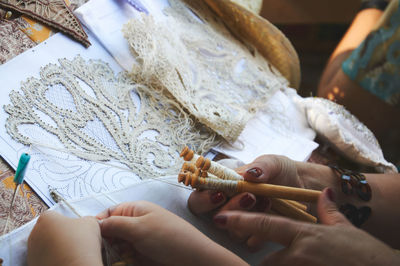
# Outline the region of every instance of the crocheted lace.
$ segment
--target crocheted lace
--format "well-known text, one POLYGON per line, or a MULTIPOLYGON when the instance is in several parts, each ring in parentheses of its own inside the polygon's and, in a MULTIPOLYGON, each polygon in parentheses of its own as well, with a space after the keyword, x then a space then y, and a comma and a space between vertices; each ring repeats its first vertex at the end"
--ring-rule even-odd
POLYGON ((170 6, 164 10, 166 17, 157 22, 151 15, 143 15, 141 19, 132 19, 123 28, 124 35, 129 43, 132 53, 137 60, 138 64, 133 66, 131 74, 137 81, 155 90, 167 90, 186 110, 200 121, 231 142, 236 140, 246 123, 255 113, 277 90, 288 86, 288 82, 277 70, 255 51, 237 40, 230 33, 202 1, 190 1, 190 8, 180 1, 176 0, 169 0, 170 6))
POLYGON ((7 132, 17 141, 27 145, 32 144, 44 144, 58 148, 66 149, 71 153, 88 160, 95 161, 112 161, 124 164, 141 177, 146 178, 168 174, 176 173, 179 166, 179 152, 185 143, 190 143, 195 149, 202 150, 208 149, 210 145, 215 145, 213 134, 206 130, 202 129, 187 116, 174 101, 162 94, 158 94, 142 85, 137 85, 124 71, 116 75, 108 65, 100 60, 92 60, 86 61, 79 56, 72 60, 60 59, 58 64, 48 64, 40 70, 40 79, 31 77, 22 83, 21 92, 12 91, 10 94, 11 104, 4 107, 5 111, 9 114, 6 124, 7 132))

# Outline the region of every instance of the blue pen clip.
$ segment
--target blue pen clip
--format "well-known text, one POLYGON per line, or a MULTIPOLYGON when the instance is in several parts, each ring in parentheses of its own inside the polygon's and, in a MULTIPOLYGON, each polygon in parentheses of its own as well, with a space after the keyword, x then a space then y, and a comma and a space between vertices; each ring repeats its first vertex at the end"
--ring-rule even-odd
POLYGON ((14 182, 19 185, 22 184, 25 176, 26 171, 28 167, 29 162, 31 157, 28 153, 23 153, 20 158, 19 161, 16 172, 15 171, 14 182))

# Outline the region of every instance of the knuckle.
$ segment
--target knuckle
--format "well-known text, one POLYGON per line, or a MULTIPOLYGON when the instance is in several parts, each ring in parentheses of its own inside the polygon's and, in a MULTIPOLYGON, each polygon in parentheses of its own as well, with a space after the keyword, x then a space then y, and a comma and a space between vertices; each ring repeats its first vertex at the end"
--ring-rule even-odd
POLYGON ((257 219, 255 219, 255 221, 254 228, 258 229, 260 232, 265 233, 270 231, 271 229, 271 220, 268 216, 264 215, 258 215, 257 219))

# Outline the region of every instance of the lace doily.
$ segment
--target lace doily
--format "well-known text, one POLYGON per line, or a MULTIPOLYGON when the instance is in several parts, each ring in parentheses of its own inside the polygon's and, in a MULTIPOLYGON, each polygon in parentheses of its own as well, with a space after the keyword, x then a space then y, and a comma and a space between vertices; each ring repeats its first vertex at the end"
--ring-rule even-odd
POLYGON ((132 53, 139 63, 133 67, 131 75, 142 84, 157 90, 166 89, 192 115, 230 142, 236 140, 245 125, 259 107, 265 104, 275 91, 288 85, 287 80, 270 64, 254 51, 249 49, 234 38, 228 30, 218 20, 202 1, 190 1, 190 8, 180 1, 176 0, 169 0, 170 6, 164 10, 166 17, 156 22, 152 15, 143 15, 141 20, 133 19, 123 27, 124 36, 128 40, 132 53))
POLYGON ((79 56, 72 60, 60 59, 58 65, 50 64, 42 68, 40 72, 40 79, 30 78, 22 83, 21 92, 12 91, 10 95, 12 104, 3 107, 9 115, 6 124, 7 132, 17 141, 27 145, 40 143, 57 148, 62 148, 79 157, 93 161, 112 161, 124 164, 141 177, 146 178, 174 173, 179 167, 179 150, 187 143, 198 149, 208 149, 208 144, 213 145, 214 136, 207 131, 200 131, 192 120, 172 101, 162 94, 157 94, 142 85, 135 84, 125 71, 115 75, 112 69, 105 63, 99 60, 91 60, 87 62, 79 56))

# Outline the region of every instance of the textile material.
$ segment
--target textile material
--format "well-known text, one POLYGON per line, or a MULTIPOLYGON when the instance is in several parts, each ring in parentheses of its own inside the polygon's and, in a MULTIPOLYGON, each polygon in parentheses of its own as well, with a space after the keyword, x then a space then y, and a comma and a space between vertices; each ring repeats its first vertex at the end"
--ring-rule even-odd
POLYGON ((210 11, 207 5, 200 1, 193 1, 188 7, 183 1, 171 0, 168 6, 161 10, 165 16, 161 17, 151 15, 143 15, 141 19, 133 18, 124 26, 123 31, 131 49, 132 54, 139 63, 134 65, 130 73, 140 83, 159 91, 169 92, 190 114, 194 116, 202 123, 223 137, 229 142, 234 142, 243 130, 245 125, 276 91, 288 86, 288 82, 275 67, 255 51, 253 55, 245 45, 235 39, 220 20, 210 11))
POLYGON ((22 19, 27 22, 28 26, 21 28, 21 29, 29 38, 37 44, 42 42, 49 38, 53 33, 51 29, 41 23, 26 16, 21 16, 22 19))
POLYGON ((393 10, 380 28, 370 33, 362 44, 356 49, 352 53, 348 59, 343 62, 342 67, 343 71, 353 80, 359 84, 363 88, 389 104, 395 106, 400 107, 400 6, 398 1, 393 0, 389 7, 393 10))
POLYGON ((12 0, 0 0, 0 7, 7 8, 19 12, 42 22, 59 30, 69 35, 75 39, 80 42, 87 48, 90 44, 87 35, 83 29, 79 21, 68 7, 64 0, 44 1, 34 1, 12 0))
POLYGON ((20 25, 15 19, 14 21, 0 20, 0 64, 2 64, 16 56, 21 53, 35 46, 35 43, 25 34, 20 30, 20 25))
MULTIPOLYGON (((24 184, 20 186, 9 221, 7 232, 9 232, 27 223, 47 209, 47 207, 33 191, 29 186, 24 183, 24 184)), ((14 173, 11 169, 2 162, 0 162, 0 235, 2 234, 4 229, 9 212, 9 208, 13 194, 16 185, 13 181, 14 173)))

